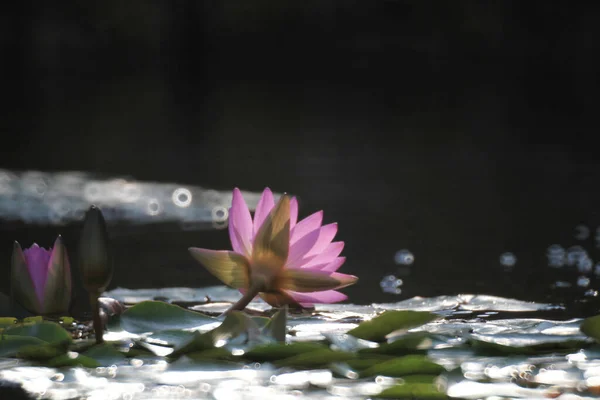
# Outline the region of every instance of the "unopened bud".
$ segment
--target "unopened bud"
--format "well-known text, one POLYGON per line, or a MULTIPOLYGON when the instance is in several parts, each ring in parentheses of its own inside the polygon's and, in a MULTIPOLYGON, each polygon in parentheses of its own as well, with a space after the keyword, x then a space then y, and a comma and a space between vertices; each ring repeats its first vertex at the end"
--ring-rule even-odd
POLYGON ((85 215, 83 228, 81 233, 79 245, 79 266, 81 273, 84 286, 88 292, 99 294, 104 291, 111 281, 113 270, 112 264, 109 255, 109 240, 105 221, 100 209, 95 206, 91 206, 85 215))

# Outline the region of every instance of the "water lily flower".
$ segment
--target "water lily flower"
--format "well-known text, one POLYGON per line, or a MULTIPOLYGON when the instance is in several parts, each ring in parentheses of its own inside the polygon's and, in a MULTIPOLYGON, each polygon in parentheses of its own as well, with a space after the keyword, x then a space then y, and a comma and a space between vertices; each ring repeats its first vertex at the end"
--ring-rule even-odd
POLYGON ((276 205, 271 190, 266 187, 255 210, 254 219, 238 188, 233 191, 232 205, 229 212, 229 234, 233 251, 189 248, 191 255, 228 286, 239 289, 244 295, 230 310, 241 310, 257 295, 274 307, 280 307, 287 304, 307 307, 317 303, 331 303, 345 300, 347 296, 335 290, 355 283, 358 278, 354 276, 336 272, 345 261, 345 257, 338 257, 344 246, 344 242, 332 242, 337 230, 337 224, 322 225, 323 212, 319 211, 298 222, 298 204, 296 198, 283 194, 276 205))
POLYGON ((38 315, 55 314, 67 314, 71 298, 72 279, 67 253, 61 237, 57 237, 52 248, 48 250, 35 244, 23 251, 19 243, 15 241, 12 257, 11 274, 11 299, 29 311, 38 315))

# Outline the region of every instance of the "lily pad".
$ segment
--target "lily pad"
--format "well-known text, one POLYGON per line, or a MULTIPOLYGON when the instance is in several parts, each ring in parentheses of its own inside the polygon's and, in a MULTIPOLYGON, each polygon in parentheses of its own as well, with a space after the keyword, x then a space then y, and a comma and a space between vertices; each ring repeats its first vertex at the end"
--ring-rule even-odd
POLYGON ((285 342, 286 338, 287 328, 287 319, 288 307, 286 306, 275 313, 263 329, 262 332, 264 334, 274 338, 277 342, 285 342))
POLYGON ((347 333, 358 338, 373 341, 383 341, 389 333, 402 329, 406 330, 421 326, 440 317, 429 312, 405 310, 399 311, 392 310, 384 312, 371 320, 363 322, 358 326, 347 333))
POLYGON ((11 317, 0 317, 0 329, 1 329, 13 326, 17 323, 17 318, 11 317))
POLYGON ((372 366, 361 373, 362 377, 381 375, 393 377, 398 377, 416 374, 421 375, 438 374, 445 371, 444 367, 431 361, 430 359, 425 356, 419 355, 409 355, 396 358, 372 366))
POLYGON ((514 334, 492 335, 470 334, 469 341, 474 348, 482 352, 488 352, 494 354, 537 354, 568 350, 576 351, 591 344, 585 338, 570 336, 531 334, 514 334))
POLYGON ((202 351, 188 353, 184 356, 191 360, 198 361, 208 361, 212 360, 225 361, 234 361, 239 360, 239 356, 234 356, 229 350, 222 347, 218 348, 214 348, 202 351))
POLYGON ((435 384, 431 383, 419 383, 421 382, 411 383, 406 383, 396 385, 386 389, 372 397, 383 398, 388 398, 423 399, 445 399, 448 397, 445 393, 438 390, 435 384))
POLYGON ((17 336, 23 336, 34 337, 50 344, 56 344, 65 342, 70 343, 72 340, 71 335, 63 327, 56 323, 47 321, 43 321, 43 322, 31 324, 24 324, 4 329, 4 335, 17 336))
POLYGON ((98 361, 94 359, 81 354, 75 353, 70 352, 70 353, 63 354, 53 358, 45 362, 45 366, 50 367, 58 368, 59 367, 71 367, 78 366, 90 368, 95 368, 101 365, 98 361))
POLYGON ((110 344, 106 343, 95 345, 90 348, 86 351, 79 355, 94 360, 97 364, 97 366, 109 366, 114 364, 118 364, 126 359, 125 355, 116 349, 110 344))
POLYGON ((227 342, 243 333, 247 333, 249 338, 252 338, 260 335, 260 331, 252 319, 242 312, 234 311, 227 316, 221 325, 214 329, 204 333, 194 332, 192 336, 186 341, 175 347, 171 357, 177 357, 183 354, 211 349, 211 348, 224 346, 227 342))
POLYGON ((297 342, 289 344, 275 343, 260 345, 255 347, 244 354, 244 357, 251 360, 260 362, 280 360, 295 356, 300 354, 323 350, 327 350, 329 348, 323 344, 307 342, 297 342))
POLYGON ((126 310, 120 317, 120 323, 122 328, 128 332, 137 334, 176 329, 186 329, 198 327, 216 320, 216 319, 202 314, 187 310, 181 307, 158 301, 144 301, 126 310))
POLYGON ((30 323, 39 323, 44 321, 44 318, 41 316, 31 316, 23 319, 23 322, 27 324, 30 323))
POLYGON ((48 343, 42 340, 35 337, 25 336, 14 336, 4 335, 0 341, 0 357, 11 357, 15 356, 19 353, 22 348, 29 346, 48 345, 48 343))
POLYGON ((279 367, 313 368, 325 366, 330 363, 348 361, 357 357, 354 353, 331 350, 331 349, 326 348, 319 350, 301 353, 294 356, 279 360, 274 361, 274 364, 279 367))
POLYGON ((581 332, 582 332, 588 336, 594 338, 598 342, 600 342, 600 315, 597 315, 584 319, 580 327, 581 332))
POLYGON ((360 349, 358 353, 371 354, 403 355, 408 353, 423 352, 430 348, 432 343, 430 336, 427 332, 411 332, 413 333, 408 333, 390 343, 384 343, 377 347, 360 349))
POLYGON ((176 330, 167 330, 163 331, 160 331, 153 333, 145 338, 145 341, 151 344, 163 346, 170 346, 174 347, 179 346, 187 342, 194 335, 194 331, 176 330))
POLYGON ((42 361, 54 358, 67 353, 68 349, 67 345, 56 344, 52 344, 45 343, 41 344, 27 345, 21 347, 16 355, 19 358, 42 361))
POLYGON ((363 356, 359 354, 358 358, 350 360, 346 362, 350 368, 356 371, 360 371, 365 370, 374 366, 394 359, 393 356, 377 354, 371 354, 363 356))

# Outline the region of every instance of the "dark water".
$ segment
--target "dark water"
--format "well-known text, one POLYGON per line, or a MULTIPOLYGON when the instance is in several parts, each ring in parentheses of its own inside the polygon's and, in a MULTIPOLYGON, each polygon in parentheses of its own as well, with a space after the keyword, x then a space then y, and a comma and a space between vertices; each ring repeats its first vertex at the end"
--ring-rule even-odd
MULTIPOLYGON (((360 283, 346 290, 353 302, 391 301, 405 297, 470 292, 544 301, 561 294, 550 287, 558 278, 573 283, 569 296, 579 297, 598 282, 577 288, 578 271, 549 269, 546 250, 552 244, 585 246, 594 262, 599 256, 594 237, 600 222, 598 212, 600 171, 594 141, 598 62, 596 8, 510 3, 493 5, 457 4, 436 5, 417 2, 305 2, 300 5, 274 5, 263 1, 249 7, 237 2, 182 2, 176 5, 111 2, 98 8, 18 5, 6 19, 8 38, 3 42, 7 83, 2 131, 17 142, 3 148, 1 168, 50 171, 73 170, 203 186, 223 190, 236 187, 259 192, 265 186, 299 195, 302 215, 325 209, 325 222, 339 222, 339 239, 346 242, 344 271, 360 276, 360 283), (407 248, 416 256, 398 296, 381 292, 380 281, 386 275, 398 273, 393 254, 407 248), (518 261, 508 273, 499 261, 502 253, 511 251, 518 261), (583 242, 574 237, 576 225, 584 223, 592 232, 583 242)), ((187 247, 229 248, 226 231, 180 232, 160 225, 133 231, 116 227, 112 230, 116 270, 113 287, 205 286, 217 283, 185 252, 187 247)), ((12 241, 52 243, 58 229, 7 226, 1 233, 0 255, 4 261, 0 286, 5 290, 12 241)), ((76 249, 78 226, 60 229, 69 247, 76 249)))

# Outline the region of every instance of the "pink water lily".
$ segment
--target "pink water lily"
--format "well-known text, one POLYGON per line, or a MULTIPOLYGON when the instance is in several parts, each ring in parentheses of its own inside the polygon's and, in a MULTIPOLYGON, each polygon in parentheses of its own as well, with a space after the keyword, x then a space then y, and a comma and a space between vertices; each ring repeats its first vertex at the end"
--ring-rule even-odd
POLYGON ((46 249, 35 244, 23 251, 19 243, 15 242, 12 256, 11 275, 11 299, 29 311, 41 315, 67 313, 71 298, 71 288, 72 282, 69 262, 65 247, 59 235, 51 249, 46 249))
POLYGON ((335 290, 355 283, 358 278, 354 276, 336 272, 346 259, 339 256, 344 246, 344 242, 332 242, 337 231, 337 224, 322 225, 323 212, 319 211, 298 222, 298 204, 296 198, 283 194, 276 205, 270 188, 264 190, 256 208, 253 219, 240 191, 236 188, 233 192, 232 205, 229 212, 229 234, 233 251, 190 248, 191 255, 228 286, 240 289, 245 296, 231 309, 243 309, 257 294, 268 303, 273 306, 293 305, 310 306, 316 303, 331 303, 345 300, 347 296, 335 290))

